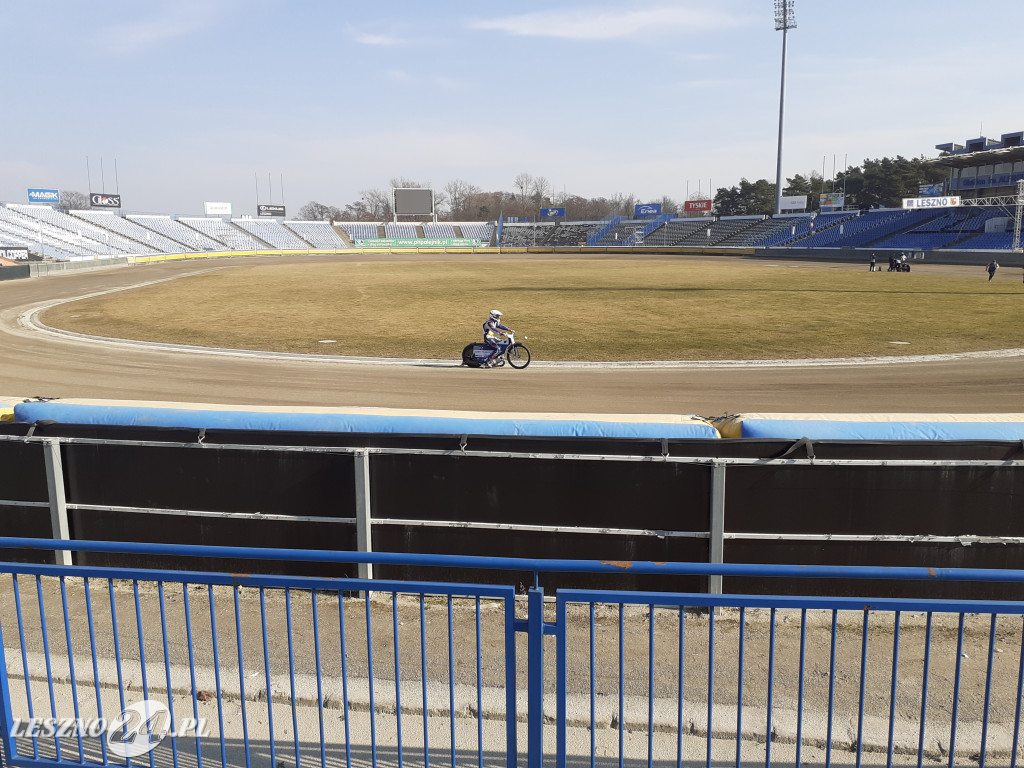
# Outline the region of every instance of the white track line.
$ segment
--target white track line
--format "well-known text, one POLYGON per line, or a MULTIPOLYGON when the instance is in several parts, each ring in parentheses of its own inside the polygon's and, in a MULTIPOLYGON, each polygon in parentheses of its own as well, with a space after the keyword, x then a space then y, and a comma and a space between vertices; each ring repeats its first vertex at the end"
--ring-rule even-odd
MULTIPOLYGON (((868 365, 897 365, 987 359, 1004 359, 1024 356, 1024 348, 945 354, 828 358, 759 360, 663 361, 534 361, 531 366, 546 368, 573 369, 733 369, 849 367, 868 365)), ((119 288, 111 290, 47 303, 22 312, 18 318, 19 326, 30 331, 67 339, 73 339, 112 346, 162 351, 185 351, 193 354, 353 365, 394 366, 462 367, 459 360, 419 358, 388 358, 357 356, 321 355, 218 348, 111 338, 73 332, 45 325, 39 318, 40 313, 59 304, 128 289, 119 288)))

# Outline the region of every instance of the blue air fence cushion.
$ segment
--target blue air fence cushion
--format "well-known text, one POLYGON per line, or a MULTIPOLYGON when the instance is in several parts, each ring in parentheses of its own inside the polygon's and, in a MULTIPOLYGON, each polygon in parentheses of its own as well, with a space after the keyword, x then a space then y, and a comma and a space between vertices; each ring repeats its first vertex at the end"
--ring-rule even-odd
POLYGON ((723 437, 765 438, 833 440, 1024 440, 1024 414, 863 414, 815 414, 811 415, 791 414, 738 414, 720 427, 723 437))
POLYGON ((175 404, 117 403, 110 401, 23 402, 15 407, 15 420, 22 422, 50 420, 62 423, 219 429, 416 434, 455 434, 676 439, 687 438, 717 439, 720 435, 711 424, 699 417, 687 415, 636 415, 489 413, 371 409, 299 409, 175 404))

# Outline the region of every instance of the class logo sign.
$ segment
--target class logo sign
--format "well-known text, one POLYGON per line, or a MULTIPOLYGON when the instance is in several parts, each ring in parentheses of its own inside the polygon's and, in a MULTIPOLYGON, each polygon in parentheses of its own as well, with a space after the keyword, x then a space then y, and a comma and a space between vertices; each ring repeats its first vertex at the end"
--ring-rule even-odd
POLYGON ((94 193, 90 195, 90 203, 91 207, 121 208, 121 196, 118 194, 114 195, 110 195, 102 193, 94 193))

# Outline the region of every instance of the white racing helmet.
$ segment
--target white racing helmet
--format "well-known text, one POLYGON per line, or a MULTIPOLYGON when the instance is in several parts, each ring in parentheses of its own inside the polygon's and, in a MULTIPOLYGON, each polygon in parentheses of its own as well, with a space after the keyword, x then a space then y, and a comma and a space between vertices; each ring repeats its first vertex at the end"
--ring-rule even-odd
POLYGON ((489 316, 491 320, 498 321, 500 322, 500 320, 503 315, 501 311, 495 309, 490 311, 489 316))

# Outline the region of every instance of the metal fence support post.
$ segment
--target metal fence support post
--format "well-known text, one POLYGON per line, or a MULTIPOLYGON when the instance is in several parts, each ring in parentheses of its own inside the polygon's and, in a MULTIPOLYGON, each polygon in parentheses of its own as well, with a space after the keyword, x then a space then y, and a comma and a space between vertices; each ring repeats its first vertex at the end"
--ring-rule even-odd
MULTIPOLYGON (((358 551, 362 553, 372 552, 371 524, 371 507, 369 461, 369 454, 365 449, 354 453, 355 492, 356 512, 357 546, 358 551)), ((358 577, 362 579, 373 579, 373 564, 366 563, 358 563, 358 577)))
POLYGON ((12 720, 12 713, 6 662, 3 644, 0 641, 0 730, 0 760, 5 765, 12 765, 12 760, 16 753, 14 740, 11 736, 12 720))
MULTIPOLYGON (((722 564, 724 560, 725 495, 726 464, 718 462, 712 462, 711 491, 710 496, 709 563, 714 564, 722 564)), ((722 594, 722 575, 711 575, 708 582, 708 591, 712 594, 722 594)))
MULTIPOLYGON (((51 520, 52 538, 64 540, 70 539, 61 456, 60 441, 55 439, 45 439, 43 443, 44 449, 44 460, 47 479, 48 496, 51 520)), ((55 564, 67 566, 72 565, 72 556, 70 550, 55 550, 55 564)))
POLYGON ((531 587, 528 596, 528 735, 527 746, 528 768, 542 768, 543 762, 544 692, 543 677, 544 595, 542 587, 531 587))

